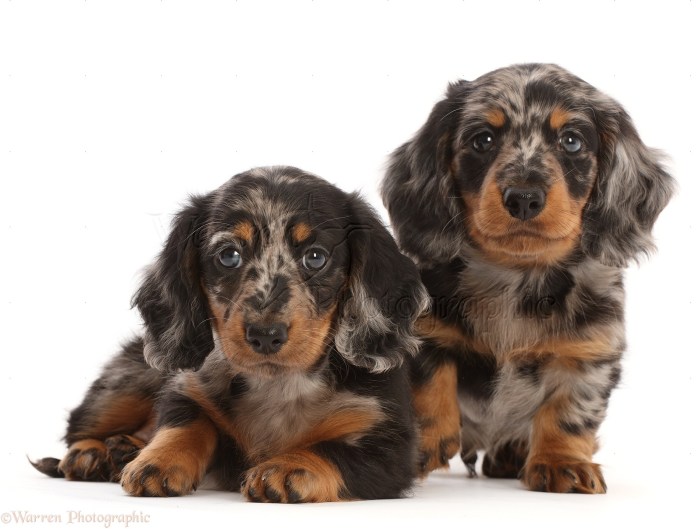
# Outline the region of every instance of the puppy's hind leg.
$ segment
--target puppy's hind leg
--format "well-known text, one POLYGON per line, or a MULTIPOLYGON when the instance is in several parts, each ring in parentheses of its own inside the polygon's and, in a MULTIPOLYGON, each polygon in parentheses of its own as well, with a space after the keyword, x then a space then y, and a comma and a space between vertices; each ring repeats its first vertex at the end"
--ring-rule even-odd
POLYGON ((52 477, 64 477, 70 480, 97 481, 118 481, 123 466, 136 455, 148 440, 147 427, 152 420, 155 397, 167 376, 148 366, 143 359, 143 344, 139 338, 126 345, 105 367, 100 376, 91 386, 80 405, 71 412, 68 423, 68 428, 64 438, 68 445, 68 454, 60 461, 53 458, 45 458, 32 463, 36 469, 52 477))

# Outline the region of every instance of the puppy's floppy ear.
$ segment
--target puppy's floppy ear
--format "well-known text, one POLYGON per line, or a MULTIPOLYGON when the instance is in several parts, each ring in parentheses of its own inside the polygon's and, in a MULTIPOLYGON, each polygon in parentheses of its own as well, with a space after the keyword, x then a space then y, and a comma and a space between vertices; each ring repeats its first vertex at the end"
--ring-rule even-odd
POLYGON ((355 194, 350 196, 352 214, 352 221, 347 229, 347 235, 351 260, 348 291, 341 302, 335 338, 336 348, 349 363, 366 368, 373 372, 383 372, 400 365, 406 357, 417 353, 420 341, 413 335, 413 326, 416 319, 427 308, 429 301, 427 292, 421 282, 418 270, 409 258, 401 254, 395 242, 374 211, 355 194))
POLYGON ((161 253, 147 271, 144 280, 134 296, 133 303, 139 310, 145 323, 144 356, 150 366, 165 371, 173 371, 179 369, 198 369, 214 347, 213 339, 206 302, 200 284, 199 240, 206 209, 206 197, 193 197, 189 206, 179 213, 173 221, 171 231, 161 253))
POLYGON ((583 213, 582 249, 589 255, 607 265, 621 267, 645 254, 649 254, 655 248, 651 235, 653 224, 672 196, 675 182, 660 164, 660 154, 644 145, 625 110, 616 102, 607 97, 595 107, 601 141, 598 165, 598 177, 583 213))
POLYGON ((435 105, 427 121, 412 140, 401 146, 392 154, 381 192, 401 248, 424 263, 448 261, 457 255, 464 242, 463 207, 451 171, 454 143, 465 98, 471 84, 465 80, 448 86, 446 97, 435 105))

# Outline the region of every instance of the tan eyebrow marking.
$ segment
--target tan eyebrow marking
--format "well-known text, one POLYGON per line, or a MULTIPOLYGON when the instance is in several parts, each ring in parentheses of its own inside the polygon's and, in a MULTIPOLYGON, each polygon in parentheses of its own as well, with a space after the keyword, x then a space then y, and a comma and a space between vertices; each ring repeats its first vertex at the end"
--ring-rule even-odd
POLYGON ((292 231, 292 237, 294 242, 298 243, 302 242, 308 238, 311 234, 311 229, 309 225, 305 222, 301 222, 293 226, 292 231))
POLYGON ((254 228, 251 222, 246 220, 247 221, 242 221, 235 225, 232 231, 233 236, 237 238, 242 239, 251 244, 253 240, 254 228))
POLYGON ((495 108, 486 112, 485 118, 488 123, 494 127, 499 128, 505 126, 506 118, 504 112, 499 109, 495 108))
POLYGON ((571 118, 571 114, 560 107, 556 107, 551 113, 549 122, 552 129, 557 130, 564 126, 571 118))

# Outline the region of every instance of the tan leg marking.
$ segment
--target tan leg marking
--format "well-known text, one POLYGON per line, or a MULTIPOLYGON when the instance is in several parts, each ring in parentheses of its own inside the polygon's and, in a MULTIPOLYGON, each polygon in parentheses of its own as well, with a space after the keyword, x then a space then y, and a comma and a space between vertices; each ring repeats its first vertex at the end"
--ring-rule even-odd
POLYGON ((183 495, 195 490, 205 473, 216 448, 217 434, 214 424, 207 417, 202 417, 184 426, 164 428, 157 431, 154 438, 139 454, 135 460, 126 465, 122 474, 121 484, 127 493, 136 496, 176 496, 183 495))
POLYGON ((344 485, 341 474, 335 465, 323 458, 307 450, 299 450, 283 455, 273 457, 251 469, 246 476, 242 490, 243 495, 249 500, 256 501, 281 503, 320 502, 340 501, 343 495, 344 485))
POLYGON ((558 398, 543 405, 537 413, 533 421, 530 450, 523 473, 523 481, 530 490, 555 492, 606 493, 606 485, 598 465, 591 461, 597 446, 594 434, 573 435, 563 431, 560 425, 563 412, 569 404, 567 398, 558 398))
POLYGON ((536 357, 547 357, 554 358, 563 368, 578 369, 579 362, 587 362, 618 358, 621 353, 621 345, 616 343, 614 335, 603 330, 599 332, 592 332, 587 336, 582 337, 576 336, 569 337, 565 336, 545 338, 538 343, 511 351, 505 358, 501 357, 500 360, 521 360, 529 356, 536 357))
POLYGON ((432 377, 424 385, 413 388, 413 401, 420 428, 420 474, 424 476, 434 469, 447 467, 450 459, 459 452, 461 439, 460 432, 460 413, 457 395, 457 370, 455 365, 450 362, 437 368, 432 377))
POLYGON ((153 406, 153 400, 146 397, 131 395, 123 395, 110 400, 103 406, 99 410, 93 424, 87 426, 82 430, 71 434, 70 439, 104 439, 112 435, 125 433, 131 434, 137 431, 148 422, 152 414, 153 406))
POLYGON ((477 339, 466 335, 458 326, 449 324, 433 316, 423 316, 416 321, 415 328, 416 332, 423 338, 427 338, 446 348, 461 350, 467 350, 484 353, 491 351, 489 346, 477 339))

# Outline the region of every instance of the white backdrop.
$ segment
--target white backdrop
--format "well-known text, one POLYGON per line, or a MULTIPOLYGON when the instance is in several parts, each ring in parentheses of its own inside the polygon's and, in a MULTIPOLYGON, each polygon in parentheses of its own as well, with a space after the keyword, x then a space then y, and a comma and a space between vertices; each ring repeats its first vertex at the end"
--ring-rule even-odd
POLYGON ((132 527, 173 523, 280 523, 348 526, 368 523, 419 526, 442 519, 542 527, 645 522, 697 528, 698 425, 700 296, 697 267, 699 178, 698 140, 700 75, 698 59, 700 12, 697 0, 650 3, 635 1, 438 1, 421 3, 395 0, 369 2, 293 1, 182 2, 151 0, 109 2, 0 0, 0 244, 0 299, 2 428, 0 458, 0 512, 3 524, 20 525, 15 516, 58 514, 66 525, 72 510, 99 517, 140 511, 146 517, 132 527), (614 393, 597 460, 604 465, 610 493, 601 497, 563 496, 529 493, 516 481, 467 480, 457 461, 450 473, 434 474, 407 500, 314 506, 267 506, 242 504, 240 496, 204 490, 184 499, 148 500, 125 497, 117 485, 70 483, 41 477, 23 458, 62 455, 65 420, 103 364, 121 341, 139 330, 139 318, 128 306, 141 270, 161 247, 172 214, 190 193, 211 190, 236 173, 257 165, 290 164, 315 172, 347 190, 359 189, 385 215, 376 191, 389 153, 417 130, 451 79, 470 79, 495 68, 518 62, 557 62, 620 100, 632 115, 645 142, 665 151, 681 190, 657 224, 658 255, 627 273, 629 346, 621 388, 614 393))

